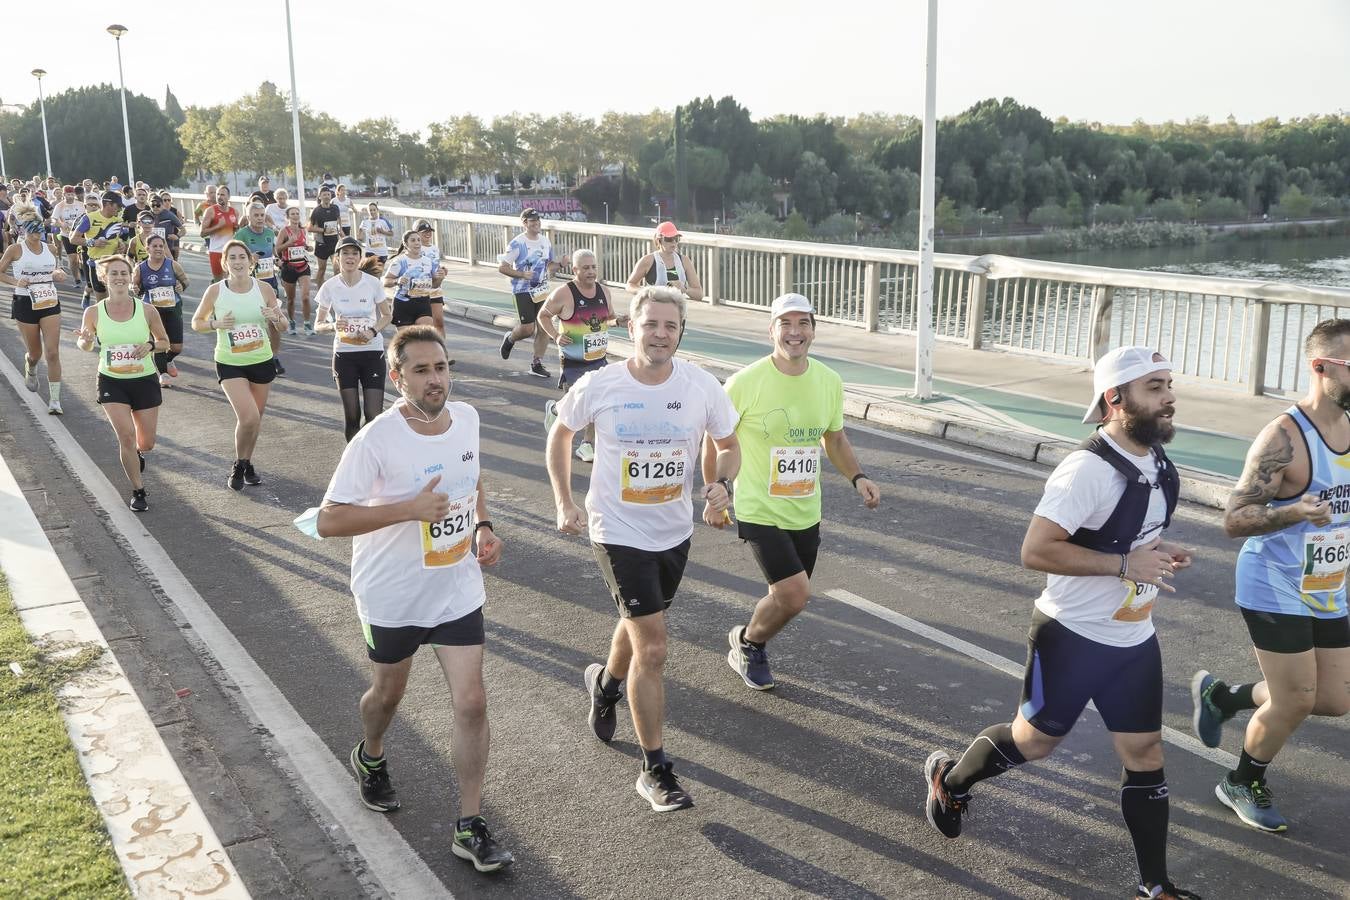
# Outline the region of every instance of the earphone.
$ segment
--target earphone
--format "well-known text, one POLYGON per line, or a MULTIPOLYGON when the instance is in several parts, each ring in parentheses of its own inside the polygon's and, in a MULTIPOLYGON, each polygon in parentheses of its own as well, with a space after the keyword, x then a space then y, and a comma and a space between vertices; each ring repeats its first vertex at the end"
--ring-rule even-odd
POLYGON ((1324 373, 1324 366, 1320 364, 1316 364, 1318 365, 1314 365, 1314 371, 1318 373, 1324 373))
POLYGON ((1111 405, 1119 405, 1121 402, 1121 396, 1118 390, 1114 395, 1115 396, 1108 401, 1111 405))

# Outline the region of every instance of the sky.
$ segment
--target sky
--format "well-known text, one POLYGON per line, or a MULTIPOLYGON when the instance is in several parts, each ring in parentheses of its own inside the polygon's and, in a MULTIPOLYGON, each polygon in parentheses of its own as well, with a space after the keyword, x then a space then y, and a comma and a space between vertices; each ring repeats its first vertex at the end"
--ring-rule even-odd
MULTIPOLYGON (((756 119, 777 114, 922 113, 926 0, 692 0, 648 6, 611 0, 571 0, 567 5, 421 2, 414 17, 403 6, 358 0, 292 0, 296 71, 300 101, 347 123, 390 115, 407 131, 465 112, 487 119, 509 112, 550 114, 669 109, 694 97, 733 95, 756 119), (409 90, 403 71, 414 73, 418 82, 409 90)), ((1235 116, 1239 122, 1350 110, 1350 1, 1336 0, 939 0, 937 115, 955 114, 985 97, 1011 97, 1051 117, 1118 124, 1235 116)), ((0 102, 28 104, 37 98, 32 68, 45 68, 44 93, 118 79, 115 41, 103 29, 114 21, 130 29, 121 41, 127 89, 162 101, 167 83, 184 106, 231 102, 266 79, 289 91, 284 0, 234 0, 223 6, 195 2, 62 0, 59 16, 43 3, 6 4, 6 51, 0 55, 0 102), (16 39, 58 31, 62 41, 16 39)))

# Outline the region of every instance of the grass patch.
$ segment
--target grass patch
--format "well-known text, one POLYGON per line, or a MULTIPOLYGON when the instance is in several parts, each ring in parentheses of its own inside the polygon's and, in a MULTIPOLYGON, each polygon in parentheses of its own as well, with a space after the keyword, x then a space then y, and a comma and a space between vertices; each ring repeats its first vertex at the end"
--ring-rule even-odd
POLYGON ((91 798, 74 749, 68 737, 54 694, 57 687, 101 658, 101 648, 91 647, 63 659, 50 659, 31 640, 18 618, 4 577, 0 573, 0 758, 6 763, 0 767, 0 897, 49 898, 125 898, 131 895, 100 815, 91 798), (16 676, 9 665, 16 662, 24 674, 16 676))

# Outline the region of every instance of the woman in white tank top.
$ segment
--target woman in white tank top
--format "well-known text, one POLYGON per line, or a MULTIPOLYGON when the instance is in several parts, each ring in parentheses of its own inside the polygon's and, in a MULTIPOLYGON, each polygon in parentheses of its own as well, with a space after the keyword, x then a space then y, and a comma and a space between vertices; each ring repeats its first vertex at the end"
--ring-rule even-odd
POLYGON ((38 386, 37 371, 42 360, 46 358, 49 389, 49 413, 58 415, 63 412, 60 399, 62 371, 60 359, 60 304, 56 285, 68 280, 65 271, 58 268, 52 251, 42 240, 42 222, 33 204, 18 204, 11 213, 22 237, 0 256, 0 282, 14 287, 12 309, 25 345, 24 370, 25 383, 29 390, 36 391, 38 386))
POLYGON ((630 291, 637 291, 645 284, 674 287, 684 293, 689 300, 696 301, 703 299, 704 294, 700 279, 691 259, 678 251, 681 235, 673 222, 662 222, 653 235, 653 250, 638 261, 628 279, 627 286, 630 291))

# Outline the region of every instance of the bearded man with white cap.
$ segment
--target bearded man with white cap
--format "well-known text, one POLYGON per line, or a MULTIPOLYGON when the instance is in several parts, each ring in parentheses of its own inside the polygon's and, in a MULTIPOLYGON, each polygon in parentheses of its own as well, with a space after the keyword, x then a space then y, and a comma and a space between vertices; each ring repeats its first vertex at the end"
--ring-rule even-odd
POLYGON ((1014 722, 984 729, 957 762, 938 749, 925 762, 927 821, 949 838, 958 837, 973 785, 1030 761, 1046 758, 1069 732, 1090 700, 1096 705, 1123 765, 1120 805, 1139 865, 1138 898, 1195 899, 1196 894, 1176 887, 1168 878, 1166 856, 1169 810, 1161 737, 1163 690, 1161 656, 1150 613, 1161 591, 1174 592, 1169 579, 1192 563, 1190 550, 1160 540, 1176 508, 1180 478, 1161 447, 1172 438, 1174 405, 1170 363, 1152 348, 1132 346, 1108 352, 1095 365, 1093 396, 1082 421, 1098 424, 1097 431, 1053 470, 1028 528, 1021 551, 1023 566, 1047 573, 1047 586, 1035 603, 1021 702, 1014 722))

